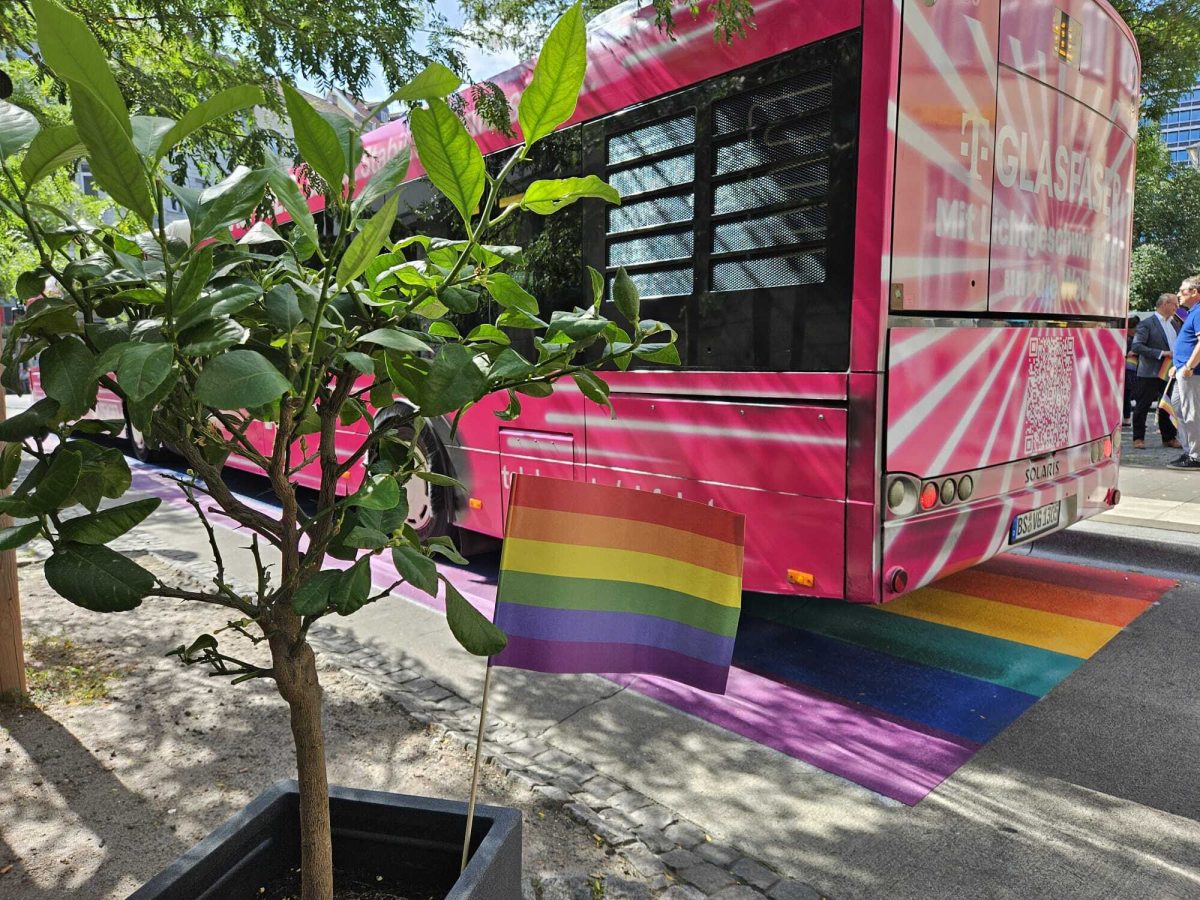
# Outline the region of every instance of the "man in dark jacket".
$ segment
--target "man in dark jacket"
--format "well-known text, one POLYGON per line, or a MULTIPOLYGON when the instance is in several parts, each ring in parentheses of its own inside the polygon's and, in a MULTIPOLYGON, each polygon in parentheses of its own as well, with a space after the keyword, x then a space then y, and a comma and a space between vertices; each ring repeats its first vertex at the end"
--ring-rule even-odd
MULTIPOLYGON (((1164 363, 1170 363, 1177 333, 1170 321, 1178 305, 1176 294, 1164 293, 1158 297, 1154 314, 1143 318, 1135 332, 1132 349, 1138 356, 1138 379, 1136 403, 1132 418, 1133 448, 1143 448, 1145 443, 1146 417, 1151 404, 1161 399, 1167 381, 1161 375, 1164 363)), ((1180 448, 1180 444, 1176 439, 1176 429, 1165 412, 1160 409, 1158 413, 1159 430, 1165 447, 1180 448)))

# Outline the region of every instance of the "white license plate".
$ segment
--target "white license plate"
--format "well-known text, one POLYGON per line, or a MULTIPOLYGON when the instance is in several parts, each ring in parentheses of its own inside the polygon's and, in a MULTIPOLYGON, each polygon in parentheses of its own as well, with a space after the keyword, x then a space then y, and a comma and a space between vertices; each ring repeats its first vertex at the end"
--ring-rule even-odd
POLYGON ((1013 520, 1010 528, 1009 543, 1013 544, 1021 542, 1053 529, 1059 525, 1061 513, 1061 499, 1054 502, 1018 515, 1013 520))

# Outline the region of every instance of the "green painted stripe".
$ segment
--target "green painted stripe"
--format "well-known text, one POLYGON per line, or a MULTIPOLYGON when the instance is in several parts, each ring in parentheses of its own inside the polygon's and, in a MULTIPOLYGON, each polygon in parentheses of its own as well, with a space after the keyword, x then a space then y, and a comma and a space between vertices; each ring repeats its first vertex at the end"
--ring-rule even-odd
POLYGON ((690 625, 726 637, 735 636, 740 612, 739 608, 710 602, 684 593, 642 584, 534 574, 504 569, 500 574, 497 602, 567 609, 594 610, 645 614, 690 625))
POLYGON ((1085 661, 1079 658, 969 631, 899 615, 889 615, 878 609, 835 601, 823 601, 804 598, 749 595, 742 600, 746 614, 837 639, 906 659, 922 665, 948 670, 1040 697, 1045 695, 1085 661))

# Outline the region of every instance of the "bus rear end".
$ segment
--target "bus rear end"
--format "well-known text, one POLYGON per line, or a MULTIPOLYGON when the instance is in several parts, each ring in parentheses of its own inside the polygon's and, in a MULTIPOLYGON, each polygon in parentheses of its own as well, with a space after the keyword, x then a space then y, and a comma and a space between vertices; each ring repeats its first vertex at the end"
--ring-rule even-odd
POLYGON ((1130 31, 1106 3, 1092 0, 986 0, 929 4, 907 0, 904 4, 896 127, 896 180, 890 260, 883 265, 889 300, 881 439, 883 528, 878 569, 883 600, 1109 509, 1116 503, 1140 61, 1130 31))

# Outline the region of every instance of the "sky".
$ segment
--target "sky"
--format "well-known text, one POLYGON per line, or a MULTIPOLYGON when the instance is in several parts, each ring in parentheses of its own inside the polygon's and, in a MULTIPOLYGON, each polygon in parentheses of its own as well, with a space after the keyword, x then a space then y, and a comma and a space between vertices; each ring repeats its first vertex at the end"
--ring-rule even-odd
MULTIPOLYGON (((478 47, 464 45, 463 49, 470 75, 476 80, 485 79, 509 68, 520 61, 510 50, 493 53, 478 47)), ((458 4, 458 0, 436 0, 435 7, 451 26, 461 25, 463 16, 458 4)), ((364 99, 369 101, 382 99, 388 92, 388 87, 377 67, 375 79, 365 93, 364 99)), ((319 84, 300 77, 297 82, 299 87, 317 94, 323 93, 319 84)))

